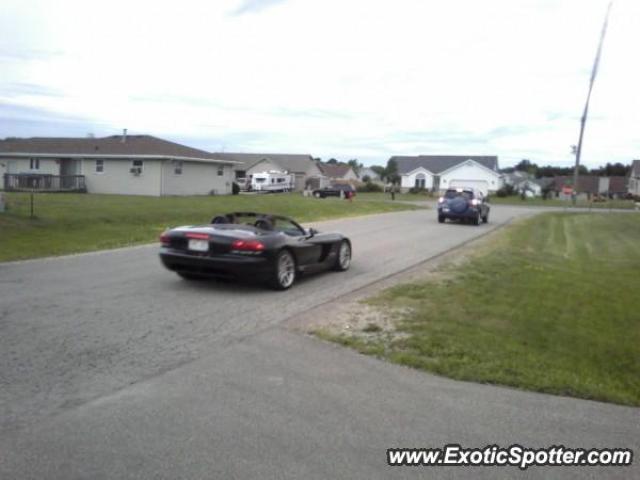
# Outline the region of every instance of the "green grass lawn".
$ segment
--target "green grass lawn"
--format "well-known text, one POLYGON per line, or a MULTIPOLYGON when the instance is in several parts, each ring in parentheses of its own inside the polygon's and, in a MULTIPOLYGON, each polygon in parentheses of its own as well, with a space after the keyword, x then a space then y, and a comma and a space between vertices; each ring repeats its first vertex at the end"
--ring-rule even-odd
MULTIPOLYGON (((572 202, 554 198, 546 200, 540 197, 528 198, 523 200, 520 196, 500 197, 492 195, 490 199, 490 203, 500 205, 533 206, 540 206, 559 207, 574 208, 572 202)), ((609 200, 601 202, 596 202, 581 200, 576 203, 575 207, 581 208, 604 209, 635 209, 635 202, 632 200, 609 200)))
POLYGON ((214 214, 232 211, 256 211, 287 215, 301 222, 397 211, 416 208, 405 204, 389 202, 383 198, 359 196, 351 203, 337 198, 323 199, 306 198, 298 194, 241 195, 236 196, 156 197, 80 194, 35 194, 35 219, 30 219, 29 193, 5 193, 9 211, 0 215, 0 261, 31 258, 113 248, 151 242, 167 227, 208 222, 214 214))
POLYGON ((640 400, 640 214, 577 214, 547 213, 509 227, 480 255, 473 256, 460 266, 449 265, 435 279, 393 287, 367 302, 393 318, 394 331, 374 333, 371 325, 356 335, 321 330, 321 336, 396 362, 462 380, 500 384, 538 391, 638 406, 640 400))

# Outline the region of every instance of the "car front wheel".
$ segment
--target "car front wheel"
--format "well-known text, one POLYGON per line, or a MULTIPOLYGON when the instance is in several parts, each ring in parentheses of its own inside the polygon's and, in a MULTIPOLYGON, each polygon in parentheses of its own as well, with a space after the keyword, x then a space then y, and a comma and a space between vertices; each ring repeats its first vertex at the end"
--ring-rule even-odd
POLYGON ((283 250, 276 256, 274 273, 270 283, 271 287, 277 290, 285 290, 289 288, 294 284, 296 277, 296 269, 295 260, 292 254, 288 250, 283 250))
POLYGON ((337 271, 344 271, 348 270, 350 266, 352 253, 351 252, 351 246, 347 240, 343 240, 340 244, 336 260, 334 264, 333 269, 337 271))

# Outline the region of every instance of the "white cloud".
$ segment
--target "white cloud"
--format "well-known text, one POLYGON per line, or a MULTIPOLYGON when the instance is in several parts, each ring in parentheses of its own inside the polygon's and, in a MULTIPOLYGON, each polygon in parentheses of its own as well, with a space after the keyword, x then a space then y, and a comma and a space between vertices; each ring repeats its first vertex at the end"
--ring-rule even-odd
MULTIPOLYGON (((419 0, 373 1, 245 1, 121 2, 40 1, 35 5, 9 0, 0 23, 0 30, 12 33, 0 39, 0 67, 6 74, 0 82, 0 103, 91 119, 96 123, 174 138, 194 138, 201 147, 213 149, 306 152, 325 157, 362 158, 383 163, 390 154, 468 153, 499 154, 504 165, 525 157, 543 163, 570 160, 569 145, 577 142, 579 120, 607 0, 519 0, 452 0, 445 2, 419 0), (38 85, 59 93, 53 96, 14 87, 18 84, 38 85)), ((630 0, 615 3, 595 89, 583 154, 584 163, 594 165, 609 161, 626 161, 640 156, 639 72, 633 47, 639 44, 640 5, 630 0)))

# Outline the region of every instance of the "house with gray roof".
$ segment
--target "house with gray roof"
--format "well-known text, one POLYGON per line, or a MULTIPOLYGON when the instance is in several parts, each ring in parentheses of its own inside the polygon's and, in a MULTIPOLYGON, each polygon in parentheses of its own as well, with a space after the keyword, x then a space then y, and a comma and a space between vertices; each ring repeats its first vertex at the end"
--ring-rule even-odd
POLYGON ((328 180, 319 168, 316 162, 311 155, 305 154, 281 154, 259 153, 232 153, 222 152, 213 154, 218 158, 235 162, 235 178, 247 178, 256 173, 270 172, 274 171, 294 175, 294 190, 301 191, 310 184, 315 188, 319 188, 324 187, 328 180))
POLYGON ((390 159, 395 161, 400 178, 402 191, 407 191, 413 188, 420 188, 435 191, 443 191, 449 188, 470 187, 480 190, 485 194, 497 191, 502 185, 502 176, 498 169, 498 156, 478 156, 432 155, 420 155, 418 156, 395 156, 390 159))
POLYGON ((30 190, 47 191, 84 191, 92 193, 162 196, 169 195, 186 195, 227 194, 232 192, 233 170, 235 162, 218 158, 211 153, 148 135, 127 135, 126 129, 123 134, 98 138, 61 138, 57 137, 11 138, 0 140, 0 172, 3 178, 4 189, 8 191, 30 190))
POLYGON ((358 176, 350 165, 341 163, 327 163, 319 162, 318 166, 321 171, 331 182, 344 183, 355 182, 359 181, 358 176))
POLYGON ((628 184, 628 193, 636 197, 640 197, 640 160, 633 160, 633 161, 629 175, 628 184))

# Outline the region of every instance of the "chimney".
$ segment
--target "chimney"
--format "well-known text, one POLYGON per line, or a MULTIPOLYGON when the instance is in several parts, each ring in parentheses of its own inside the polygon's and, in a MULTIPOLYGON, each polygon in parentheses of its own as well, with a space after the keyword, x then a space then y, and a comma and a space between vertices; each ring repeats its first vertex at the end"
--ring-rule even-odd
POLYGON ((126 142, 127 136, 127 130, 128 129, 124 128, 123 131, 121 142, 124 143, 126 142))

